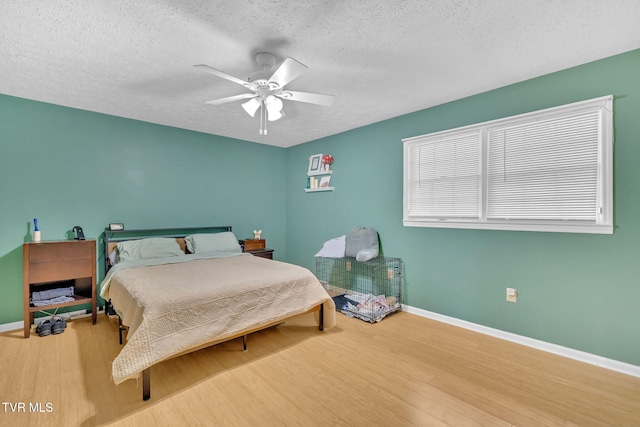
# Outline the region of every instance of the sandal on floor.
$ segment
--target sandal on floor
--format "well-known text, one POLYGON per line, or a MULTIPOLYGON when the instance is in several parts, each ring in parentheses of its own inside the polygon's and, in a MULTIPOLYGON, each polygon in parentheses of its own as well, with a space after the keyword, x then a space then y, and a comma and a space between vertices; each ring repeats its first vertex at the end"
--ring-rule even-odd
POLYGON ((53 322, 51 328, 51 333, 56 334, 58 334, 63 333, 67 325, 66 326, 66 322, 61 316, 57 316, 53 318, 52 319, 53 322))
POLYGON ((43 321, 36 327, 36 333, 41 337, 47 336, 51 334, 52 332, 52 322, 48 319, 47 319, 43 321))

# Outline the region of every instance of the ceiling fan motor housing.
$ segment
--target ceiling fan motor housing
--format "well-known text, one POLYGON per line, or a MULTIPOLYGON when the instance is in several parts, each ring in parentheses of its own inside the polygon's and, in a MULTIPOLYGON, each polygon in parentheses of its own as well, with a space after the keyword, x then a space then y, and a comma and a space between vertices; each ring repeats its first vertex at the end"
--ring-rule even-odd
POLYGON ((273 90, 278 88, 277 84, 273 82, 269 83, 269 79, 271 75, 270 69, 276 64, 276 56, 267 52, 261 52, 255 55, 255 59, 261 70, 253 73, 248 77, 248 82, 257 90, 273 90))
POLYGON ((257 63, 260 67, 263 70, 268 69, 274 66, 276 62, 276 58, 273 54, 266 52, 261 52, 257 54, 256 53, 255 59, 257 63))

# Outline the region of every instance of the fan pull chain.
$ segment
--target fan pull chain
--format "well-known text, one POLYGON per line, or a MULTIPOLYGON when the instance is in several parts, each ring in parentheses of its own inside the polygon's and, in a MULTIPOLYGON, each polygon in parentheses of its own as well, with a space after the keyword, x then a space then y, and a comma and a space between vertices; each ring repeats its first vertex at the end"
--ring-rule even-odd
POLYGON ((264 101, 261 101, 260 110, 260 130, 259 134, 262 135, 266 134, 265 133, 264 114, 264 101))
POLYGON ((261 107, 261 135, 267 135, 267 112, 265 102, 266 101, 262 100, 261 107))

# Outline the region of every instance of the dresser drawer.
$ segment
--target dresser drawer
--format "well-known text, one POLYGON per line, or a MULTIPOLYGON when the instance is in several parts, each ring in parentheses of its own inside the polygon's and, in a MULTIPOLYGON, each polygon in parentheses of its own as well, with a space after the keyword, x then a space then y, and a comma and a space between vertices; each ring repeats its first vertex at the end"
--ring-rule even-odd
POLYGON ((79 259, 56 261, 31 263, 28 273, 29 275, 29 283, 36 283, 53 282, 93 276, 92 260, 89 258, 82 260, 77 260, 79 259))
POLYGON ((266 243, 265 239, 247 239, 241 242, 243 242, 244 251, 251 251, 260 249, 264 249, 266 247, 266 243))
POLYGON ((29 263, 32 264, 42 262, 50 262, 67 260, 90 259, 92 255, 91 248, 96 244, 92 241, 68 241, 70 242, 57 243, 54 245, 44 243, 42 244, 30 244, 29 251, 29 263))

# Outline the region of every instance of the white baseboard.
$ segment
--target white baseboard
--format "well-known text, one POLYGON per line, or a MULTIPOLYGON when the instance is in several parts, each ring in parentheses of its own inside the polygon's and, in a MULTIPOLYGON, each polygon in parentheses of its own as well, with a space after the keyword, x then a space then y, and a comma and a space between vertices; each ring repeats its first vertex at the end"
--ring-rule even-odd
MULTIPOLYGON (((23 329, 24 325, 24 321, 19 321, 17 322, 8 323, 4 324, 0 324, 0 333, 5 332, 23 329)), ((76 311, 62 313, 56 314, 66 319, 73 319, 91 316, 91 313, 87 314, 85 310, 80 310, 76 311)), ((43 320, 52 316, 44 316, 36 318, 36 324, 43 320)))
POLYGON ((455 318, 403 304, 402 310, 412 314, 449 324, 516 343, 586 363, 614 371, 640 378, 640 366, 630 364, 562 346, 496 329, 455 318))
POLYGON ((17 322, 8 323, 4 324, 0 324, 0 333, 5 332, 12 331, 20 329, 23 329, 24 323, 23 321, 19 321, 17 322))

